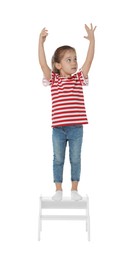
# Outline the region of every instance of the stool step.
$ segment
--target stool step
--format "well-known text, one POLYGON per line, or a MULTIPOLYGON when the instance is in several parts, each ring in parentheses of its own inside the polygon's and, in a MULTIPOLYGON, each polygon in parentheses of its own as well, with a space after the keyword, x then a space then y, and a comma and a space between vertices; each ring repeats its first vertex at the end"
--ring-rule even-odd
POLYGON ((86 220, 86 216, 84 215, 42 215, 41 218, 43 220, 86 220))
POLYGON ((85 198, 81 199, 83 200, 77 201, 72 201, 70 198, 64 197, 62 201, 55 201, 50 198, 42 197, 41 202, 41 208, 44 209, 42 208, 49 209, 86 209, 87 199, 85 198))

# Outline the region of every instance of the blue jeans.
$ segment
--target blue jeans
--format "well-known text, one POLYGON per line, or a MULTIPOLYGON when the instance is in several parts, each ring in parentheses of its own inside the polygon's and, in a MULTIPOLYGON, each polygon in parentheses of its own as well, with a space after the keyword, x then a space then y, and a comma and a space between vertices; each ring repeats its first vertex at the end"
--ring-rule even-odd
POLYGON ((83 135, 83 126, 81 125, 74 125, 76 126, 71 126, 57 127, 53 128, 52 141, 53 139, 53 151, 54 155, 53 162, 53 172, 54 182, 57 183, 62 183, 63 181, 63 169, 65 157, 65 154, 67 142, 69 143, 69 158, 71 166, 71 181, 78 181, 80 180, 81 162, 81 150, 83 135))

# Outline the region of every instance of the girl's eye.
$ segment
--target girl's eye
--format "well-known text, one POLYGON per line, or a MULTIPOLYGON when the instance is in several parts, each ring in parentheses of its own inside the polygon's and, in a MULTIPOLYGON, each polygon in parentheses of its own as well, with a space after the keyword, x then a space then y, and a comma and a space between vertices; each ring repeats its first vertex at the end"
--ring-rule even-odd
POLYGON ((66 60, 69 62, 72 60, 70 58, 66 60))

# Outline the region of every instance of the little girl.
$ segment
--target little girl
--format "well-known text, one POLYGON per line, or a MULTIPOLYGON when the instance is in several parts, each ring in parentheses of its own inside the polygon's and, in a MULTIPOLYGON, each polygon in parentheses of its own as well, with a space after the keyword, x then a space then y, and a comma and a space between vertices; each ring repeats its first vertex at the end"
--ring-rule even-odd
POLYGON ((85 27, 87 34, 84 38, 89 39, 89 44, 86 58, 84 63, 81 69, 77 73, 78 65, 77 60, 76 51, 73 47, 65 45, 57 48, 52 58, 52 71, 49 67, 47 63, 44 48, 44 43, 48 35, 48 31, 44 28, 41 32, 39 38, 39 62, 44 75, 43 81, 45 86, 47 83, 51 86, 52 108, 52 125, 53 131, 52 135, 54 159, 53 160, 53 170, 54 182, 56 186, 56 191, 52 199, 55 200, 62 200, 63 193, 62 189, 63 175, 63 170, 65 155, 66 145, 68 141, 69 147, 69 155, 71 167, 71 179, 72 183, 71 192, 71 199, 77 201, 82 199, 81 195, 78 192, 78 184, 80 180, 81 162, 81 150, 83 134, 83 124, 88 124, 84 100, 83 90, 82 86, 87 85, 88 73, 90 69, 94 55, 95 42, 94 33, 96 27, 93 28, 92 23, 90 29, 86 24, 85 27))

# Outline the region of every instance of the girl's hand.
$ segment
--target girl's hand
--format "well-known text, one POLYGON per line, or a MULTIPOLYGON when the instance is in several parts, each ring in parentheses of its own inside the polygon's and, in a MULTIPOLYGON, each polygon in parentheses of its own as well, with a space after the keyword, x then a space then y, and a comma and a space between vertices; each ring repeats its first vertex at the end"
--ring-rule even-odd
POLYGON ((93 29, 93 26, 91 22, 91 28, 89 28, 85 23, 85 27, 87 34, 88 35, 83 37, 87 39, 90 41, 94 40, 94 32, 96 28, 96 25, 93 29))
POLYGON ((48 30, 45 28, 43 28, 40 34, 40 39, 42 43, 44 43, 46 39, 46 38, 48 35, 48 30))

